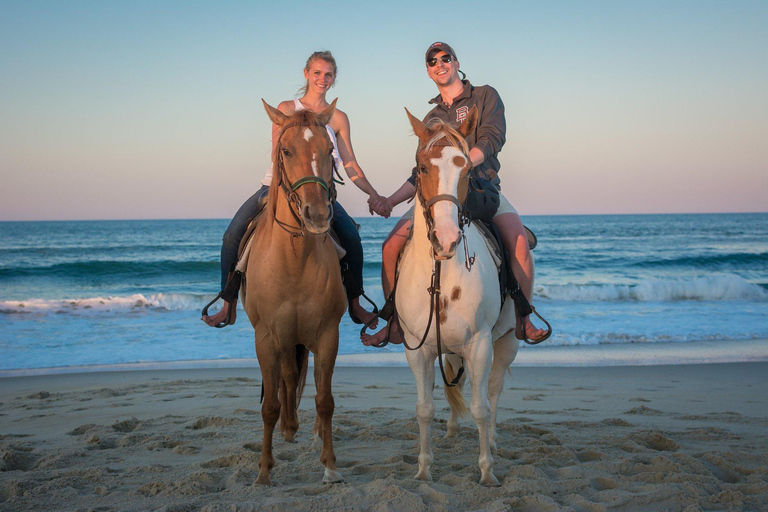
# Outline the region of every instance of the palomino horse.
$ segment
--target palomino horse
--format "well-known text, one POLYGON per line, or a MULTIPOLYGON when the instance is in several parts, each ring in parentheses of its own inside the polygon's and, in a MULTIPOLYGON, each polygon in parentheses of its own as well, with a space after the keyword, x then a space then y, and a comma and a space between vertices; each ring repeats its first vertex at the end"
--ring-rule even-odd
POLYGON ((306 378, 309 349, 315 356, 314 367, 317 415, 313 438, 322 440, 321 462, 325 468, 323 482, 340 482, 343 477, 337 472, 332 435, 332 420, 334 405, 331 386, 339 339, 339 323, 346 306, 337 253, 328 232, 332 215, 331 189, 333 174, 332 145, 325 128, 335 110, 335 101, 319 115, 305 110, 288 116, 264 103, 268 116, 281 129, 274 153, 274 173, 267 204, 255 232, 248 262, 243 304, 255 331, 255 344, 263 382, 263 398, 262 413, 264 433, 257 484, 271 484, 270 471, 274 464, 272 449, 273 432, 278 419, 285 440, 293 443, 298 426, 298 407, 306 378))
MULTIPOLYGON (((462 206, 466 200, 471 163, 465 137, 475 129, 478 110, 473 106, 466 120, 456 130, 443 123, 427 126, 407 112, 413 129, 419 140, 417 155, 417 193, 420 205, 415 208, 412 238, 400 261, 396 303, 407 346, 406 356, 417 383, 418 399, 416 410, 420 431, 420 452, 417 479, 430 480, 433 455, 430 445, 430 427, 435 411, 432 394, 435 380, 434 364, 440 350, 460 356, 464 359, 472 390, 470 411, 479 429, 481 485, 499 485, 493 471, 491 448, 495 449, 495 428, 496 410, 506 371, 517 354, 519 343, 514 336, 515 316, 513 300, 506 300, 502 309, 497 269, 493 257, 477 227, 473 224, 466 225, 462 206), (455 254, 462 243, 467 243, 459 258, 455 254), (432 292, 433 306, 426 309, 430 296, 428 289, 432 292), (433 296, 436 287, 444 295, 433 296), (419 349, 414 346, 423 341, 419 349)), ((446 396, 452 408, 447 427, 447 437, 455 437, 459 431, 458 417, 466 413, 466 404, 461 392, 463 378, 455 388, 446 383, 446 396)), ((447 379, 452 378, 457 364, 448 360, 447 379)))

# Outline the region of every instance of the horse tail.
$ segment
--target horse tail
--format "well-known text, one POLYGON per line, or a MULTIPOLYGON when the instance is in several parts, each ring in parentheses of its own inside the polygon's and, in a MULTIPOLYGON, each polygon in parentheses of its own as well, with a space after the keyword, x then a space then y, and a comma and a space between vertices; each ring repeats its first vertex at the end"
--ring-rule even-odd
POLYGON ((308 372, 308 363, 309 351, 305 345, 296 345, 296 359, 299 372, 299 377, 296 392, 296 409, 298 410, 305 386, 308 372))
MULTIPOLYGON (((454 386, 444 388, 444 392, 447 400, 451 408, 457 415, 460 418, 468 416, 469 412, 466 401, 462 393, 464 377, 464 375, 458 384, 454 386)), ((453 358, 446 355, 445 360, 445 373, 446 379, 450 382, 454 380, 458 370, 455 369, 451 361, 453 358)))
POLYGON ((308 367, 309 350, 304 345, 295 345, 295 356, 289 354, 284 361, 284 364, 294 365, 293 370, 297 371, 298 375, 294 389, 290 389, 285 377, 281 377, 278 390, 280 407, 280 415, 279 422, 280 430, 284 435, 292 421, 298 429, 297 417, 297 413, 306 382, 308 367), (289 393, 293 393, 295 401, 295 410, 290 410, 287 406, 289 393))

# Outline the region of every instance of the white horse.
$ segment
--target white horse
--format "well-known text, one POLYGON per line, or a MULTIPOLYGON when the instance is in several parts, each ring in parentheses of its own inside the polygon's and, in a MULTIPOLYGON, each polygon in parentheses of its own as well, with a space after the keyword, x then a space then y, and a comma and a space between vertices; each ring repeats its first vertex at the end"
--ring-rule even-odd
MULTIPOLYGON (((420 348, 406 351, 406 356, 417 383, 418 399, 416 410, 420 431, 420 452, 417 479, 430 480, 433 455, 430 444, 430 425, 436 411, 432 395, 435 381, 435 360, 438 356, 437 333, 440 333, 442 350, 456 355, 446 356, 448 380, 455 376, 460 356, 464 360, 472 390, 470 410, 479 430, 481 485, 500 485, 493 471, 492 451, 495 447, 496 411, 506 372, 516 355, 520 342, 513 336, 516 318, 512 299, 506 300, 502 309, 496 263, 479 230, 474 224, 463 225, 461 206, 466 200, 471 163, 465 137, 475 129, 478 110, 473 106, 466 120, 456 130, 443 123, 427 126, 407 112, 414 131, 419 138, 417 188, 419 204, 415 209, 412 238, 401 257, 397 286, 396 305, 407 346, 413 348, 424 340, 420 348), (436 261, 440 261, 439 307, 430 315, 430 290, 436 261), (474 263, 470 265, 470 254, 474 254, 474 263), (463 242, 465 247, 456 254, 463 242), (434 316, 429 329, 430 316, 434 316)), ((446 437, 455 437, 459 432, 459 417, 466 414, 466 403, 462 395, 463 377, 455 387, 446 386, 445 393, 451 407, 446 437)))

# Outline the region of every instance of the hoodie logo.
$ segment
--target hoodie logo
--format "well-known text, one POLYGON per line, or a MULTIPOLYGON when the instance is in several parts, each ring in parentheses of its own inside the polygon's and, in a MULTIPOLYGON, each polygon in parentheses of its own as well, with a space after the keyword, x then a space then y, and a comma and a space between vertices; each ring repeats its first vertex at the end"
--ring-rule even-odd
POLYGON ((465 106, 463 106, 456 109, 456 122, 459 123, 465 121, 468 115, 469 107, 465 106))

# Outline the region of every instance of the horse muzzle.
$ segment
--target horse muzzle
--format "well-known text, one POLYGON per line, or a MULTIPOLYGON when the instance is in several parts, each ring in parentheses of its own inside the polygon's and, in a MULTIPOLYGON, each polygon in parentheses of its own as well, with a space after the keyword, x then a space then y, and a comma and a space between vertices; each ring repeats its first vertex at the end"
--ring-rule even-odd
POLYGON ((451 231, 446 235, 441 236, 442 233, 439 233, 434 229, 429 232, 429 239, 431 243, 435 259, 440 260, 447 260, 452 258, 455 254, 458 246, 462 238, 462 234, 461 230, 451 231))
POLYGON ((301 210, 301 215, 305 229, 308 233, 317 235, 327 233, 331 226, 331 221, 333 214, 333 210, 330 202, 326 200, 324 205, 310 204, 304 205, 301 210))

